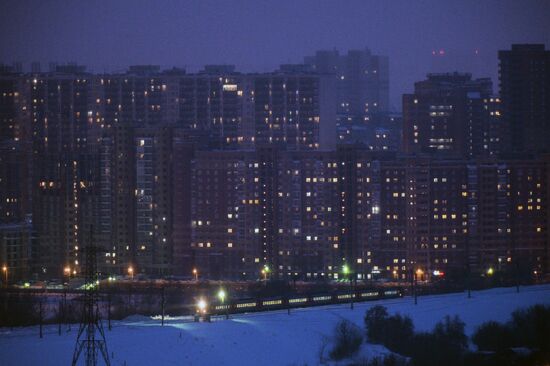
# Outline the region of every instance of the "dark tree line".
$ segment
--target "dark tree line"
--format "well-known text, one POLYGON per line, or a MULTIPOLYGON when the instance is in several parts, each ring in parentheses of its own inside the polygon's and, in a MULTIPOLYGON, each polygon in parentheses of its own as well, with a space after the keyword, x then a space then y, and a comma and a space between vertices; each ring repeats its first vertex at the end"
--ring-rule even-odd
POLYGON ((399 314, 390 315, 385 307, 378 305, 367 310, 364 318, 365 330, 365 338, 357 326, 347 321, 342 321, 337 324, 334 335, 334 344, 328 355, 334 360, 349 359, 358 353, 364 338, 367 342, 383 345, 394 354, 385 357, 349 363, 349 365, 380 366, 437 366, 441 365, 458 366, 464 365, 483 366, 503 365, 507 366, 548 365, 550 361, 550 306, 538 305, 514 311, 509 322, 501 323, 492 321, 482 324, 470 338, 476 349, 469 348, 469 340, 464 331, 465 325, 457 316, 453 317, 447 316, 439 322, 428 332, 416 332, 411 317, 399 314))

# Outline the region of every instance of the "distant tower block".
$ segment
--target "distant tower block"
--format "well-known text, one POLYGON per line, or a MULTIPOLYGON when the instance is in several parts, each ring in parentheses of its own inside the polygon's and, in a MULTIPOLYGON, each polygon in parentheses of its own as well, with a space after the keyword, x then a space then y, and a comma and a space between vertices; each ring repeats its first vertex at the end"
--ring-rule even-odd
POLYGON ((32 62, 31 65, 31 72, 34 73, 40 73, 41 71, 41 66, 40 62, 32 62))

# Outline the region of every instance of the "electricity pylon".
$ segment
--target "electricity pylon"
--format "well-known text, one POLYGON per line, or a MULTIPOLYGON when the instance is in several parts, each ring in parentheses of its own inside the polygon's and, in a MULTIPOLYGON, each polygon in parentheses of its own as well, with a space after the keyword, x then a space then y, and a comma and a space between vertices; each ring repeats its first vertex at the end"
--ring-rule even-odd
POLYGON ((72 366, 76 366, 83 352, 86 366, 97 366, 100 356, 103 360, 106 366, 110 366, 110 361, 99 309, 98 298, 98 289, 99 285, 96 259, 97 253, 105 251, 94 245, 92 234, 90 236, 90 243, 84 248, 85 264, 85 293, 83 298, 82 315, 73 356, 72 366))

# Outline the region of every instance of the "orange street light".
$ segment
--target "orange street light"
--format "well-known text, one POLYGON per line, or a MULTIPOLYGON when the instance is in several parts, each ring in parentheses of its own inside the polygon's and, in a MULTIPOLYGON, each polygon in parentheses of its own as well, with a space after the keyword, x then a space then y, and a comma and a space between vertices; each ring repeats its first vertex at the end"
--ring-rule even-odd
POLYGON ((417 284, 418 278, 422 276, 424 273, 424 271, 420 268, 418 268, 415 272, 413 285, 414 299, 414 304, 417 305, 417 299, 418 295, 417 290, 417 284))
POLYGON ((7 287, 8 284, 8 269, 7 265, 4 265, 2 268, 3 273, 4 271, 5 279, 5 283, 7 287))
POLYGON ((131 266, 129 267, 128 268, 128 273, 130 276, 133 281, 134 271, 134 270, 132 266, 131 266))
POLYGON ((195 281, 198 281, 198 270, 195 268, 193 268, 192 272, 195 278, 195 281))

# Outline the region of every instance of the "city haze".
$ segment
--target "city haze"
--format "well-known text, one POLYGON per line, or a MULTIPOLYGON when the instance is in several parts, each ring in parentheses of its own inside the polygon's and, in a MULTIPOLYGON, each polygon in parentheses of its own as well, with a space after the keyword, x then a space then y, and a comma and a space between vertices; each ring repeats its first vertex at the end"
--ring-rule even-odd
POLYGON ((550 12, 550 3, 543 1, 468 1, 452 2, 430 1, 260 1, 165 1, 162 5, 147 1, 90 1, 79 3, 68 1, 25 1, 4 1, 0 6, 0 62, 9 63, 21 61, 27 69, 32 61, 42 62, 42 71, 47 69, 48 62, 76 62, 95 72, 124 70, 131 64, 158 64, 164 67, 180 66, 194 72, 206 64, 234 63, 239 71, 271 71, 283 63, 298 63, 319 49, 338 49, 342 55, 350 49, 369 48, 375 54, 390 56, 390 106, 395 111, 401 110, 401 94, 412 91, 414 81, 422 80, 427 72, 457 71, 470 72, 476 77, 490 76, 497 83, 497 50, 509 48, 512 43, 550 43, 550 24, 547 17, 550 12))

